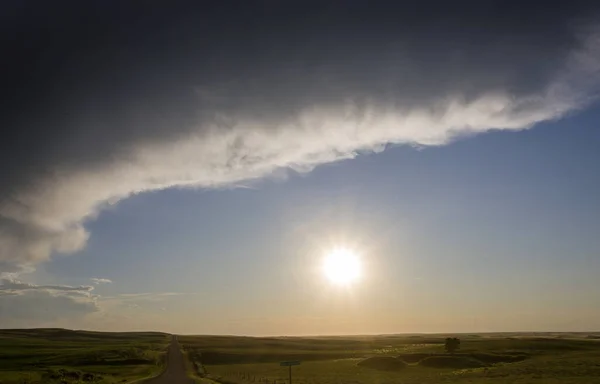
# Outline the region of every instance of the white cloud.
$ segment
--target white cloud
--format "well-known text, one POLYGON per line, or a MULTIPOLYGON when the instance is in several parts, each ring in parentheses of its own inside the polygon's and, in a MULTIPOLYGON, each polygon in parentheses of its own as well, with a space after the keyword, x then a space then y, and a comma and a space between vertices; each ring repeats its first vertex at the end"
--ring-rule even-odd
POLYGON ((112 282, 112 280, 104 278, 91 278, 92 283, 96 285, 103 284, 111 284, 112 282))
POLYGON ((91 294, 93 287, 85 286, 78 287, 58 285, 37 285, 4 279, 0 285, 0 326, 5 327, 23 326, 25 323, 29 326, 44 326, 60 320, 78 318, 98 311, 97 297, 91 294))
POLYGON ((0 280, 6 279, 11 280, 16 279, 19 275, 33 272, 35 269, 32 265, 28 264, 16 264, 5 262, 0 260, 0 280))
POLYGON ((88 293, 95 289, 91 286, 78 286, 56 285, 38 285, 27 283, 21 282, 17 280, 7 279, 0 279, 0 291, 22 291, 49 290, 53 291, 74 292, 84 292, 88 293))
MULTIPOLYGON (((197 63, 199 75, 185 75, 185 81, 175 83, 174 89, 195 89, 195 95, 164 92, 160 82, 148 96, 142 93, 102 95, 102 87, 81 91, 88 97, 72 111, 68 102, 62 109, 75 115, 72 119, 48 122, 48 127, 67 126, 51 137, 55 142, 41 144, 38 152, 49 151, 43 159, 44 172, 5 172, 23 176, 25 181, 12 188, 0 205, 0 261, 9 266, 45 261, 54 253, 73 253, 85 247, 89 234, 83 225, 107 206, 137 193, 175 187, 215 188, 269 176, 283 169, 307 171, 318 165, 354 157, 361 152, 380 151, 388 145, 444 145, 460 137, 496 130, 522 130, 544 121, 558 119, 591 103, 598 89, 600 65, 599 33, 592 29, 586 30, 579 42, 560 45, 546 39, 544 31, 521 36, 513 34, 512 29, 495 31, 498 43, 486 51, 474 43, 450 40, 450 34, 435 42, 429 33, 413 39, 411 34, 384 34, 379 37, 390 39, 372 44, 347 38, 343 32, 327 34, 332 43, 311 31, 304 31, 307 37, 287 56, 279 57, 269 48, 243 56, 249 61, 234 71, 206 69, 198 58, 212 56, 190 54, 183 61, 197 63), (547 45, 533 56, 526 48, 539 47, 539 39, 547 45), (425 47, 439 61, 422 54, 425 47)), ((150 73, 178 73, 176 65, 150 73)), ((155 84, 151 75, 141 83, 155 84)), ((229 56, 223 55, 223 63, 230 63, 229 56)), ((374 25, 363 25, 369 32, 374 25)), ((216 42, 219 52, 224 43, 216 42)))

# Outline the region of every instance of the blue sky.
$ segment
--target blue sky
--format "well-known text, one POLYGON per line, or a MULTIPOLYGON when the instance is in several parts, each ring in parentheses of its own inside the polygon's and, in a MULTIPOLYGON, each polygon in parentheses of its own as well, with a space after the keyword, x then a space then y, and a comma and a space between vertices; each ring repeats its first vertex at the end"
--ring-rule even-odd
POLYGON ((0 327, 62 327, 108 330, 151 329, 182 333, 285 334, 587 330, 600 328, 598 285, 598 134, 600 82, 600 4, 576 0, 552 8, 514 0, 386 2, 300 2, 292 4, 245 1, 229 8, 226 3, 178 2, 163 7, 110 0, 99 2, 72 2, 67 9, 50 2, 3 2, 0 9, 5 35, 4 88, 9 96, 0 106, 0 129, 0 327))
MULTIPOLYGON (((342 307, 339 314, 347 314, 348 300, 364 300, 366 308, 391 307, 379 324, 348 326, 348 331, 369 333, 438 331, 589 330, 599 327, 600 312, 589 304, 597 301, 600 244, 597 238, 600 210, 597 200, 600 176, 595 167, 600 159, 597 150, 600 134, 596 127, 600 111, 593 109, 519 133, 494 132, 458 140, 450 145, 420 149, 402 146, 319 167, 308 173, 289 172, 285 175, 248 183, 243 187, 211 190, 174 189, 137 195, 106 210, 88 224, 92 236, 85 250, 72 256, 57 258, 41 267, 39 282, 78 285, 100 276, 114 281, 95 290, 104 295, 172 292, 194 294, 169 297, 160 301, 162 307, 172 307, 172 328, 181 332, 236 332, 221 323, 264 314, 274 317, 292 310, 293 316, 320 312, 314 301, 320 296, 325 277, 314 271, 319 255, 337 244, 357 249, 369 266, 366 279, 349 290, 326 287, 327 300, 342 307), (224 313, 217 321, 188 326, 174 320, 188 311, 224 313), (444 326, 426 320, 423 325, 408 322, 399 308, 409 308, 416 319, 430 315, 443 318, 448 306, 457 319, 444 326), (488 320, 485 310, 497 307, 502 311, 534 311, 519 318, 488 320), (420 308, 433 303, 440 308, 420 308)), ((272 334, 270 327, 254 326, 249 331, 258 334, 272 334)), ((295 333, 294 327, 279 323, 276 333, 295 333)), ((314 324, 303 332, 320 332, 314 324)), ((124 326, 136 328, 135 320, 124 326)))

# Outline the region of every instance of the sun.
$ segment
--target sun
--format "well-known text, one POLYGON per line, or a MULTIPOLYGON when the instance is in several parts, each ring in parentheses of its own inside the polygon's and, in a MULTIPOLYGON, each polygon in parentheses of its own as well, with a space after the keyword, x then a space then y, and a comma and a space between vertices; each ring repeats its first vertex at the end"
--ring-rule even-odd
POLYGON ((362 267, 358 255, 350 249, 342 248, 336 248, 326 255, 323 265, 323 271, 326 277, 333 283, 340 285, 346 285, 354 282, 360 279, 362 267))

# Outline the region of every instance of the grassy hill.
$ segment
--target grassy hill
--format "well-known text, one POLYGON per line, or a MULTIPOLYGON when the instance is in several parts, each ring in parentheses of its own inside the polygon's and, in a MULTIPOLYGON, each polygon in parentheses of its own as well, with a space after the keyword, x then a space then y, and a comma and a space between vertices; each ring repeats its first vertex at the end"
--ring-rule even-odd
POLYGON ((223 336, 180 336, 180 341, 197 368, 197 372, 224 384, 286 384, 288 372, 287 367, 280 367, 278 362, 288 360, 301 360, 302 364, 293 368, 294 384, 366 384, 399 383, 429 384, 438 383, 504 383, 536 384, 556 383, 579 384, 600 383, 600 342, 596 334, 578 333, 538 333, 522 334, 505 334, 453 335, 402 335, 323 337, 270 337, 262 338, 223 336), (444 351, 444 339, 448 336, 458 336, 461 340, 461 349, 451 356, 444 351), (390 361, 394 361, 394 369, 387 369, 390 361), (396 363, 395 358, 406 364, 396 363), (387 364, 371 364, 382 361, 387 364))
MULTIPOLYGON (((288 368, 279 366, 279 362, 287 360, 301 360, 302 364, 293 368, 294 384, 381 384, 388 383, 421 384, 447 383, 498 384, 506 383, 537 384, 555 383, 566 384, 600 383, 600 339, 597 334, 575 333, 556 333, 516 334, 501 334, 344 336, 346 337, 262 337, 218 336, 178 336, 179 341, 185 350, 197 375, 209 378, 206 383, 237 384, 287 384, 288 368), (461 349, 451 356, 444 351, 444 339, 448 336, 458 336, 461 340, 461 349)), ((152 332, 111 333, 54 329, 13 329, 0 331, 0 384, 15 383, 126 383, 158 373, 164 366, 164 354, 171 335, 152 332)))
POLYGON ((119 333, 95 332, 51 328, 47 329, 22 329, 0 330, 0 383, 18 383, 86 382, 109 383, 127 381, 150 375, 160 370, 164 362, 164 352, 170 338, 167 334, 147 332, 119 333))

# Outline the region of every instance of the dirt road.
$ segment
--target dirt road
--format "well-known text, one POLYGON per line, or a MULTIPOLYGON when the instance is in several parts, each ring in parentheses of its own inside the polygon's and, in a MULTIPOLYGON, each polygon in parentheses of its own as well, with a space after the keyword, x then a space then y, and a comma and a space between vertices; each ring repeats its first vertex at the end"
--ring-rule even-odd
POLYGON ((193 384, 192 380, 188 378, 186 374, 183 355, 179 349, 179 345, 175 336, 173 336, 168 352, 167 363, 167 368, 161 375, 157 377, 144 382, 146 384, 193 384))

